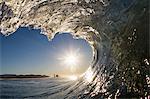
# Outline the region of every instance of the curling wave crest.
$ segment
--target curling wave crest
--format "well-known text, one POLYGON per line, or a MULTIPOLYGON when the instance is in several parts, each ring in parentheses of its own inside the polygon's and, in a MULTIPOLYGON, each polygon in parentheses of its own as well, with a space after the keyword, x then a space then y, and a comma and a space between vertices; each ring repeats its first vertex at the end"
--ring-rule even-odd
POLYGON ((62 98, 95 98, 93 99, 102 98, 106 98, 129 97, 127 96, 136 97, 147 97, 149 93, 150 87, 150 75, 149 60, 150 62, 149 53, 149 40, 148 19, 149 13, 148 0, 0 0, 0 29, 1 33, 5 35, 9 35, 16 31, 20 27, 24 27, 39 28, 43 31, 41 33, 47 36, 49 40, 53 38, 56 33, 60 33, 67 32, 71 33, 75 38, 82 38, 88 41, 93 49, 93 61, 91 65, 81 78, 76 84, 71 87, 67 89, 62 98))

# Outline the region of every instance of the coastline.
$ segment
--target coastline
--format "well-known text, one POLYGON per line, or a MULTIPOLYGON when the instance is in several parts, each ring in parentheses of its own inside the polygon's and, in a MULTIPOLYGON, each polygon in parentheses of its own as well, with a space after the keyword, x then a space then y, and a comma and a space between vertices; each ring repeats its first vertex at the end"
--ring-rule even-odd
POLYGON ((10 74, 6 74, 4 75, 0 75, 0 80, 9 80, 13 79, 11 80, 18 79, 36 79, 49 78, 49 76, 45 75, 32 75, 34 74, 26 75, 22 75, 10 74))

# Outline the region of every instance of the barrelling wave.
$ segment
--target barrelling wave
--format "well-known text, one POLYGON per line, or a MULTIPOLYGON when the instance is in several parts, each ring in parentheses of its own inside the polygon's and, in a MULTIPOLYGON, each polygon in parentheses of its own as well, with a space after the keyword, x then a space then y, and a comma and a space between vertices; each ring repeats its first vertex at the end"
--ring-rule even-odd
POLYGON ((150 93, 150 68, 149 63, 150 59, 149 48, 149 4, 148 0, 0 0, 0 30, 2 34, 7 36, 13 33, 20 27, 26 27, 38 29, 41 29, 41 33, 47 36, 49 40, 53 39, 54 35, 57 33, 61 33, 65 32, 70 33, 77 39, 80 38, 84 39, 89 43, 93 50, 93 61, 88 69, 77 83, 70 87, 64 90, 65 92, 64 97, 60 98, 67 98, 71 99, 77 98, 86 99, 91 98, 95 99, 100 98, 113 98, 111 99, 122 97, 130 98, 131 97, 147 97, 150 93))

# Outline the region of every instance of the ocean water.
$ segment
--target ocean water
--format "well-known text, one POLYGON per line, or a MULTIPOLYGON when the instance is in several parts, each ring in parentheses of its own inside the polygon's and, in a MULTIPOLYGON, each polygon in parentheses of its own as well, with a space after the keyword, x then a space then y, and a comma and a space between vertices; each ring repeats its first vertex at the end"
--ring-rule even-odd
POLYGON ((76 83, 73 81, 68 80, 70 79, 56 78, 44 78, 40 79, 24 79, 4 80, 0 80, 0 99, 61 99, 65 96, 63 96, 64 91, 70 87, 73 83, 76 83))
POLYGON ((49 39, 53 39, 56 33, 61 33, 66 32, 70 33, 75 37, 84 39, 88 41, 90 45, 93 49, 93 61, 91 64, 90 69, 87 70, 85 74, 85 78, 91 79, 87 81, 83 79, 82 81, 75 85, 70 82, 65 83, 57 81, 54 81, 53 84, 50 84, 51 80, 46 80, 34 81, 34 80, 29 83, 22 81, 1 81, 1 86, 3 86, 1 89, 1 95, 2 99, 6 97, 32 98, 32 97, 36 99, 39 97, 51 99, 52 99, 55 95, 58 90, 57 96, 53 99, 63 99, 64 94, 60 93, 60 89, 65 90, 69 85, 71 90, 66 96, 70 99, 79 99, 73 96, 82 96, 81 99, 87 99, 108 98, 115 99, 115 97, 126 97, 126 99, 129 99, 129 97, 135 97, 135 92, 137 97, 147 97, 149 94, 150 84, 148 79, 150 78, 150 72, 149 65, 150 61, 149 48, 149 9, 149 0, 4 0, 0 5, 0 12, 3 12, 0 15, 0 29, 1 33, 5 35, 9 35, 16 31, 19 27, 23 27, 40 28, 42 34, 46 35, 49 39), (52 87, 54 83, 59 86, 52 87), (85 93, 81 93, 82 90, 85 93))

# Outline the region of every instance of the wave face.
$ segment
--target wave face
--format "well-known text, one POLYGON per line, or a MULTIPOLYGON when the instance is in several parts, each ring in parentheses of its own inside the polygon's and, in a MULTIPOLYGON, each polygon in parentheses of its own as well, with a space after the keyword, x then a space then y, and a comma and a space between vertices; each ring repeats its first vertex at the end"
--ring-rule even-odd
POLYGON ((83 77, 73 86, 69 88, 70 92, 69 90, 66 94, 65 98, 72 98, 76 97, 81 98, 106 98, 125 97, 129 96, 134 97, 144 97, 148 96, 150 88, 150 73, 149 63, 150 59, 149 48, 148 49, 149 43, 149 23, 148 19, 149 15, 149 4, 148 0, 5 0, 0 2, 0 30, 3 35, 8 35, 16 31, 20 27, 24 27, 39 28, 43 31, 41 33, 45 35, 50 39, 52 39, 56 33, 60 33, 67 32, 71 33, 75 38, 82 38, 88 41, 93 49, 93 61, 91 65, 88 70, 84 73, 83 77))

